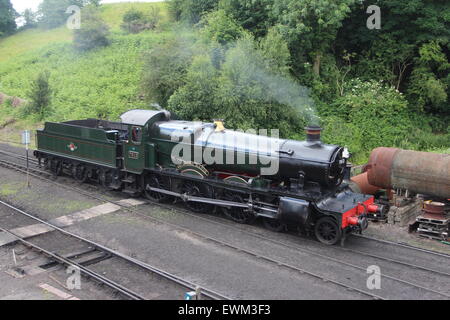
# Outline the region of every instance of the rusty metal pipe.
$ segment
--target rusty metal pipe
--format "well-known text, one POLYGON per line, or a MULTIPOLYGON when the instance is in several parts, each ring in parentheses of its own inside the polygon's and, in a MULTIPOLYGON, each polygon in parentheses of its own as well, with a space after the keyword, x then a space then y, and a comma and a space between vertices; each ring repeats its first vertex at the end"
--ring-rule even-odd
POLYGON ((356 191, 354 187, 351 188, 356 192, 357 192, 365 194, 369 194, 374 195, 377 191, 381 189, 380 187, 371 185, 368 180, 368 176, 367 172, 364 172, 351 178, 351 182, 352 182, 357 185, 356 191))
POLYGON ((380 147, 373 150, 370 156, 367 168, 368 184, 375 185, 384 188, 401 189, 423 194, 445 198, 450 197, 450 155, 425 152, 412 151, 393 148, 380 147))

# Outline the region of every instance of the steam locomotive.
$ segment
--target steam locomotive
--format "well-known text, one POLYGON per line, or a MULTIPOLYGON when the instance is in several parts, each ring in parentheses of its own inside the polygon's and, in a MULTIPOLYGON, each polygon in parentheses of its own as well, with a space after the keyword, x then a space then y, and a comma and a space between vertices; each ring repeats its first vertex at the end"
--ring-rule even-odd
POLYGON ((47 122, 44 129, 37 131, 37 149, 34 154, 45 167, 56 175, 66 172, 82 183, 88 180, 97 182, 107 189, 119 190, 136 195, 143 194, 152 201, 182 201, 192 211, 203 213, 219 210, 231 219, 239 223, 250 223, 260 218, 267 228, 276 231, 294 228, 305 234, 314 235, 320 242, 331 245, 344 240, 349 233, 363 231, 367 226, 367 213, 381 211, 383 207, 374 203, 374 197, 354 192, 348 186, 349 169, 347 163, 348 151, 340 146, 324 144, 320 139, 321 127, 307 126, 307 139, 303 141, 288 140, 225 129, 222 121, 208 123, 173 120, 171 114, 164 110, 131 110, 121 115, 121 122, 92 119, 70 121, 59 123, 47 122))

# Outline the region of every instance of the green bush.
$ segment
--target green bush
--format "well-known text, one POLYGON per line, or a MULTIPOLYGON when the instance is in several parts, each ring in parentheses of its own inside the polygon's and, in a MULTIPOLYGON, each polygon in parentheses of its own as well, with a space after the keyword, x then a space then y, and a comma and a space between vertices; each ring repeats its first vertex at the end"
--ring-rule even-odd
MULTIPOLYGON (((336 138, 330 138, 353 147, 352 148, 358 159, 363 159, 374 148, 380 146, 398 146, 405 138, 409 136, 414 126, 409 114, 407 102, 403 95, 392 87, 382 84, 381 82, 371 81, 364 82, 358 79, 354 79, 347 84, 343 96, 338 98, 334 103, 328 106, 324 106, 320 109, 322 118, 336 117, 342 121, 352 134, 347 133, 343 136, 336 135, 336 138)), ((330 126, 334 123, 328 124, 329 120, 324 121, 330 126)))
POLYGON ((142 77, 142 89, 148 102, 161 104, 165 108, 169 99, 174 92, 180 87, 186 83, 185 76, 188 68, 191 63, 193 56, 193 44, 188 40, 180 38, 171 38, 158 45, 144 55, 144 67, 142 77))
POLYGON ((39 120, 44 119, 49 113, 52 95, 52 90, 49 83, 50 74, 47 70, 39 73, 37 78, 31 83, 30 89, 28 95, 30 101, 25 109, 27 113, 36 114, 39 120))
POLYGON ((222 45, 226 45, 236 40, 241 37, 244 33, 244 29, 240 26, 230 17, 226 14, 224 10, 218 10, 210 13, 205 16, 201 23, 204 27, 202 28, 202 32, 207 41, 214 41, 219 43, 222 45))
MULTIPOLYGON (((145 108, 149 105, 141 100, 140 80, 143 66, 142 54, 161 41, 163 35, 145 32, 135 35, 122 35, 116 34, 111 36, 111 42, 109 46, 82 53, 75 51, 70 43, 49 45, 43 48, 0 64, 0 92, 7 92, 10 96, 26 97, 31 85, 30 78, 36 78, 41 71, 46 69, 51 72, 50 85, 53 91, 52 104, 52 113, 47 115, 45 120, 56 121, 90 118, 98 118, 117 119, 120 114, 132 108, 145 108)), ((16 117, 23 118, 22 114, 16 117)))
POLYGON ((185 79, 185 85, 178 89, 170 98, 168 102, 170 110, 176 114, 180 119, 203 120, 211 120, 220 116, 222 110, 215 99, 215 94, 219 85, 217 77, 218 70, 213 65, 209 56, 196 56, 188 70, 185 79))
POLYGON ((362 163, 367 160, 368 150, 364 150, 363 143, 364 145, 364 134, 359 126, 352 123, 347 122, 343 119, 335 116, 331 116, 323 119, 320 125, 323 127, 322 140, 326 143, 336 144, 347 147, 351 154, 351 161, 355 163, 362 163))
POLYGON ((168 7, 169 13, 172 18, 177 21, 184 21, 188 23, 193 24, 199 22, 203 15, 207 13, 215 10, 218 6, 219 0, 168 0, 168 7))
POLYGON ((141 32, 145 30, 151 30, 155 28, 161 19, 159 7, 155 6, 152 6, 150 12, 147 14, 134 8, 129 9, 123 16, 123 22, 121 25, 122 29, 129 33, 137 33, 141 32))
MULTIPOLYGON (((250 129, 279 129, 282 136, 287 137, 303 131, 303 127, 307 121, 309 104, 307 90, 296 84, 294 80, 280 73, 280 70, 286 70, 286 66, 273 65, 273 62, 250 35, 238 40, 232 49, 224 50, 224 61, 218 67, 211 58, 215 55, 204 55, 196 57, 187 70, 184 85, 174 92, 168 103, 168 109, 178 114, 181 118, 191 120, 210 120, 214 118, 223 118, 229 128, 250 129)), ((217 48, 213 45, 209 50, 213 51, 217 48)))
POLYGON ((107 24, 98 16, 97 10, 90 8, 85 8, 83 11, 83 21, 80 29, 74 30, 74 36, 73 41, 75 48, 81 51, 87 51, 93 49, 97 47, 103 47, 108 45, 109 43, 108 37, 109 33, 109 28, 107 24))

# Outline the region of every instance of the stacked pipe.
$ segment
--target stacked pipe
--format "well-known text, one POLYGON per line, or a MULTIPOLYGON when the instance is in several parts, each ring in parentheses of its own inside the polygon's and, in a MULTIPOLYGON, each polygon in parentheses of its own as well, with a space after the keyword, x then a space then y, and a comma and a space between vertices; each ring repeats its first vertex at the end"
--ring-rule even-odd
MULTIPOLYGON (((375 194, 379 189, 396 190, 405 190, 410 193, 423 194, 439 198, 446 199, 450 198, 450 155, 406 150, 395 148, 380 147, 372 150, 368 163, 361 174, 350 178, 360 193, 375 194)), ((383 217, 373 217, 381 221, 383 217)))

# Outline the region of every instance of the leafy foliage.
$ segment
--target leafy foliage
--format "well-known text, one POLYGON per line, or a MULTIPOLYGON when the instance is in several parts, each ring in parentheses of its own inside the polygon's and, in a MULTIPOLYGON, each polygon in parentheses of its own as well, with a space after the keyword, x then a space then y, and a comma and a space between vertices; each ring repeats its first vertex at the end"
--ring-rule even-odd
POLYGON ((244 34, 244 29, 238 25, 235 21, 226 14, 224 10, 217 10, 206 15, 202 21, 204 27, 202 31, 207 40, 211 40, 217 42, 222 45, 226 45, 226 44, 236 40, 244 34))
POLYGON ((199 22, 203 15, 209 12, 213 11, 217 8, 219 0, 168 0, 169 6, 169 13, 175 21, 184 21, 193 24, 199 22))
POLYGON ((25 9, 23 13, 21 15, 24 20, 24 25, 23 23, 22 29, 32 28, 36 26, 37 22, 37 20, 36 13, 34 12, 30 9, 25 9))
POLYGON ((73 40, 75 48, 79 50, 84 51, 90 50, 97 47, 107 46, 109 43, 108 37, 109 33, 109 28, 107 24, 100 18, 95 9, 91 8, 85 8, 83 11, 83 22, 80 29, 74 30, 74 36, 73 40))
POLYGON ((159 11, 159 7, 153 6, 147 16, 143 11, 140 11, 134 8, 129 9, 123 16, 123 22, 121 28, 129 33, 136 33, 140 32, 144 30, 154 29, 157 25, 161 19, 160 13, 159 11))
POLYGON ((344 19, 350 11, 350 6, 356 2, 356 0, 322 1, 312 0, 305 0, 301 1, 293 0, 274 0, 272 16, 280 31, 286 38, 292 51, 296 60, 302 57, 313 57, 314 63, 314 73, 319 76, 321 58, 326 51, 329 50, 344 19))
POLYGON ((270 11, 273 0, 221 0, 218 7, 222 9, 238 23, 238 24, 245 29, 250 31, 254 35, 259 38, 265 35, 270 26, 270 11))
POLYGON ((0 37, 3 35, 7 35, 13 33, 15 30, 17 26, 15 20, 17 14, 12 5, 10 0, 0 0, 0 37))
POLYGON ((144 56, 144 68, 142 82, 142 87, 145 93, 146 99, 150 102, 154 102, 159 103, 162 107, 167 107, 167 102, 172 94, 181 86, 185 83, 185 75, 192 60, 193 52, 192 43, 185 39, 175 38, 169 38, 164 43, 155 47, 144 56))
POLYGON ((31 101, 27 110, 33 114, 37 115, 39 120, 44 119, 48 114, 50 107, 52 91, 49 84, 50 73, 48 71, 44 71, 39 73, 37 77, 31 84, 30 89, 28 93, 28 97, 31 101))
POLYGON ((448 80, 450 75, 450 65, 445 54, 438 42, 433 41, 422 45, 419 51, 419 56, 415 60, 415 67, 411 75, 410 85, 407 92, 413 105, 419 111, 425 111, 439 113, 450 115, 449 105, 450 101, 448 96, 450 92, 448 80))
POLYGON ((291 79, 285 79, 280 75, 280 70, 285 70, 286 66, 274 66, 250 35, 239 39, 233 47, 226 51, 224 61, 218 70, 214 65, 209 54, 196 57, 187 72, 185 85, 177 90, 169 100, 168 108, 184 119, 209 120, 219 117, 224 119, 229 127, 244 129, 255 128, 279 128, 283 136, 288 136, 297 132, 306 121, 303 110, 310 107, 306 91, 291 79))
MULTIPOLYGON (((367 152, 378 146, 400 146, 401 142, 409 135, 414 126, 409 114, 407 101, 403 95, 394 88, 376 81, 370 81, 364 82, 356 78, 349 82, 346 86, 343 96, 336 99, 334 103, 321 109, 321 114, 325 119, 332 115, 332 120, 324 120, 327 126, 336 126, 335 119, 337 118, 350 130, 351 134, 356 140, 351 139, 348 132, 341 131, 345 138, 346 142, 351 144, 351 151, 356 152, 359 157, 367 156, 367 152), (364 150, 366 154, 359 155, 357 153, 364 150)), ((336 132, 332 131, 327 134, 335 136, 336 132)), ((327 127, 325 132, 329 131, 327 127)))
MULTIPOLYGON (((0 40, 0 91, 12 96, 26 97, 32 83, 44 69, 51 72, 50 85, 52 90, 51 111, 44 112, 43 119, 56 121, 89 117, 114 118, 129 108, 151 108, 151 103, 156 102, 178 114, 182 119, 208 120, 224 117, 228 128, 279 128, 283 137, 303 140, 303 125, 315 119, 324 127, 323 138, 326 142, 348 146, 353 155, 352 163, 364 163, 372 148, 382 145, 437 152, 448 152, 450 137, 449 13, 447 0, 410 0, 379 0, 375 2, 344 0, 335 1, 325 0, 171 0, 167 3, 102 5, 100 13, 113 30, 108 37, 110 45, 83 52, 76 51, 69 42, 71 31, 64 27, 52 30, 30 29, 0 40), (159 27, 123 33, 120 29, 122 18, 132 8, 141 13, 128 21, 150 21, 155 16, 159 27), (381 6, 381 30, 368 30, 366 8, 370 3, 381 6), (170 14, 177 22, 165 20, 166 8, 170 9, 170 14)), ((0 117, 10 120, 23 119, 34 124, 41 114, 3 104, 0 108, 0 117)), ((52 10, 60 9, 58 16, 63 18, 57 25, 64 23, 68 16, 62 10, 75 2, 85 6, 88 1, 44 0, 43 4, 56 3, 53 9, 39 17, 43 24, 51 23, 52 10)))

